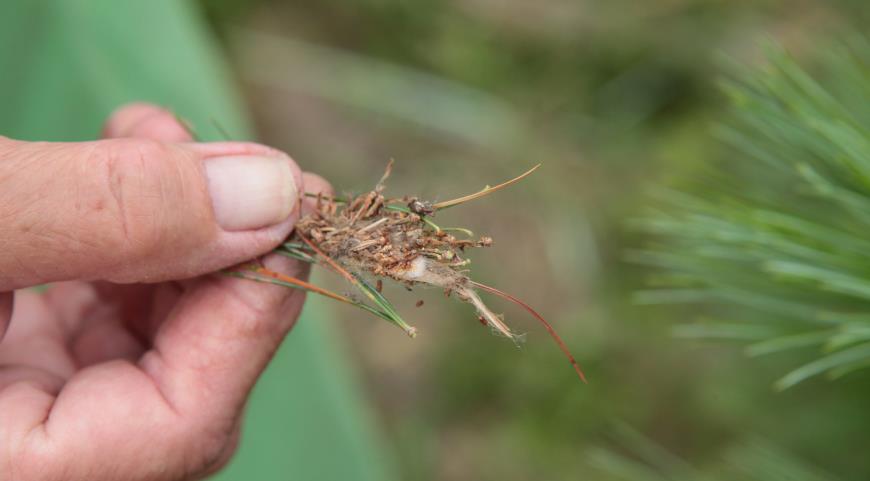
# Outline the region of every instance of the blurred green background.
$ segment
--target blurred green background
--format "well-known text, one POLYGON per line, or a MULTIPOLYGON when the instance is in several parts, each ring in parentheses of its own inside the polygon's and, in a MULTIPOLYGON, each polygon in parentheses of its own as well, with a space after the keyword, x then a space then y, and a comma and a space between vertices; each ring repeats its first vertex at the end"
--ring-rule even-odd
MULTIPOLYGON (((834 382, 810 381, 778 394, 770 386, 791 362, 787 356, 751 361, 735 346, 673 339, 671 326, 693 319, 695 309, 634 306, 630 296, 654 273, 624 261, 626 250, 645 243, 644 235, 625 229, 625 221, 644 210, 649 185, 672 183, 726 154, 710 131, 725 115, 727 104, 717 85, 724 72, 723 56, 751 66, 762 62, 761 42, 774 39, 801 60, 842 30, 866 30, 870 9, 864 1, 725 1, 435 0, 277 1, 202 0, 201 5, 227 53, 262 141, 289 152, 301 165, 330 179, 339 191, 361 192, 377 181, 388 158, 397 160, 389 192, 444 200, 511 177, 540 161, 544 167, 521 185, 443 214, 440 223, 465 226, 495 239, 494 247, 474 254, 474 277, 522 297, 552 321, 587 371, 591 384, 582 386, 546 333, 520 310, 492 301, 529 340, 521 350, 478 325, 471 310, 434 292, 387 291, 421 334, 413 341, 382 321, 334 305, 330 328, 339 333, 402 479, 432 480, 523 479, 711 479, 751 456, 772 470, 757 479, 868 479, 870 459, 865 448, 870 420, 867 373, 834 382), (624 458, 664 462, 672 477, 631 471, 624 458)), ((341 289, 336 280, 322 276, 315 279, 341 289)))
MULTIPOLYGON (((827 43, 844 32, 867 31, 870 15, 866 1, 497 0, 246 0, 115 2, 109 0, 21 1, 0 4, 0 47, 0 132, 13 137, 48 140, 93 138, 105 116, 120 103, 139 98, 165 104, 191 119, 206 139, 219 137, 208 116, 222 123, 234 138, 252 139, 241 110, 255 119, 256 139, 287 151, 305 168, 329 178, 339 191, 358 192, 371 188, 390 157, 397 161, 388 191, 442 201, 509 178, 542 161, 543 167, 520 185, 439 215, 439 224, 467 227, 496 239, 493 247, 473 254, 473 277, 515 294, 536 307, 555 325, 587 372, 591 384, 582 386, 546 332, 522 311, 493 298, 511 326, 529 334, 522 350, 482 328, 469 308, 440 294, 387 286, 387 293, 421 334, 414 340, 378 319, 315 299, 259 385, 248 411, 240 456, 218 479, 263 479, 564 480, 862 480, 870 477, 867 435, 870 430, 870 375, 864 370, 838 380, 811 379, 781 393, 771 387, 783 373, 808 360, 806 355, 788 352, 765 359, 746 359, 741 345, 674 339, 673 328, 708 313, 703 306, 654 307, 635 303, 634 293, 655 282, 661 272, 626 261, 626 253, 650 243, 649 235, 626 227, 654 203, 646 191, 660 185, 680 185, 714 163, 729 165, 736 154, 714 138, 714 127, 728 118, 728 103, 717 84, 733 70, 722 59, 763 70, 763 41, 777 41, 812 72, 827 43), (222 58, 228 61, 233 78, 224 78, 222 58), (201 37, 204 25, 215 38, 201 37)), ((342 291, 346 286, 318 272, 314 280, 342 291)), ((865 91, 853 103, 869 102, 865 91)))

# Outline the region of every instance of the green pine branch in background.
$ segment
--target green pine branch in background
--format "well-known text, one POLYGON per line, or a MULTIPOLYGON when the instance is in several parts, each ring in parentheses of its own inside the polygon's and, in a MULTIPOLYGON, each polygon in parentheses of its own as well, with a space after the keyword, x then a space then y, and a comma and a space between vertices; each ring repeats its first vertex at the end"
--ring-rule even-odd
POLYGON ((740 481, 835 481, 839 479, 764 439, 751 436, 727 448, 701 469, 693 466, 627 425, 618 423, 613 431, 613 442, 619 449, 599 448, 588 451, 587 458, 590 465, 613 480, 638 481, 715 481, 719 480, 740 481))
POLYGON ((865 38, 852 38, 824 51, 812 76, 780 48, 769 48, 765 67, 741 73, 736 80, 726 82, 725 89, 734 107, 734 116, 719 132, 733 150, 714 172, 693 179, 691 187, 658 193, 661 201, 637 224, 655 239, 647 248, 629 253, 634 260, 659 268, 650 289, 637 293, 641 303, 703 302, 712 307, 714 320, 677 327, 677 333, 684 336, 726 338, 748 342, 747 352, 754 356, 801 350, 807 354, 804 361, 775 384, 782 390, 821 373, 833 378, 870 366, 870 44, 865 38))

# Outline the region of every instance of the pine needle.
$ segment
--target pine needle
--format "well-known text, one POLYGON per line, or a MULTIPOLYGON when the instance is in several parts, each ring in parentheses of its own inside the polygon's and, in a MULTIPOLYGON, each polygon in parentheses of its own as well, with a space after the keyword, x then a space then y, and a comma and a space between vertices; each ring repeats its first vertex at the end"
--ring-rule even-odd
POLYGON ((526 303, 513 296, 495 288, 475 281, 470 281, 474 286, 485 291, 503 298, 523 308, 538 320, 545 328, 568 359, 581 380, 585 383, 588 383, 584 373, 562 339, 551 325, 536 311, 526 303))
POLYGON ((269 269, 262 266, 255 266, 251 268, 252 272, 284 283, 291 284, 298 287, 324 296, 336 300, 350 304, 356 304, 351 299, 307 282, 269 269))
POLYGON ((433 209, 437 210, 441 210, 483 197, 508 186, 520 181, 538 169, 542 164, 539 163, 524 173, 514 178, 493 187, 487 185, 485 188, 478 192, 448 201, 440 202, 433 204, 433 209))
POLYGON ((870 366, 870 336, 866 328, 870 313, 870 284, 867 277, 870 247, 866 233, 870 225, 870 112, 866 98, 870 50, 848 43, 822 49, 818 58, 819 80, 802 69, 786 51, 774 47, 767 54, 769 62, 764 69, 745 71, 725 86, 733 104, 733 114, 718 134, 739 157, 681 181, 685 191, 663 191, 658 205, 637 226, 656 237, 645 250, 631 253, 634 260, 662 270, 656 290, 641 295, 646 302, 704 302, 712 306, 727 305, 729 315, 743 319, 738 323, 715 320, 680 329, 679 333, 712 338, 728 338, 754 342, 746 351, 752 355, 791 351, 807 357, 803 364, 776 383, 777 389, 785 389, 816 375, 834 376, 870 366))
POLYGON ((293 277, 288 276, 263 268, 266 270, 247 272, 234 271, 226 272, 227 275, 257 282, 266 283, 277 285, 284 287, 303 290, 319 294, 329 298, 335 300, 360 308, 374 315, 390 322, 394 322, 388 314, 363 303, 327 290, 293 277))

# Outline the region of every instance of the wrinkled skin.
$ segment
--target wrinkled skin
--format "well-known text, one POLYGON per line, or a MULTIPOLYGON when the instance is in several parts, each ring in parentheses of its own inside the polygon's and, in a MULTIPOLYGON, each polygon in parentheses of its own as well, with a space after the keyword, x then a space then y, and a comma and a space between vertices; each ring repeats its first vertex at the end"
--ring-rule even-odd
MULTIPOLYGON (((288 235, 305 204, 277 225, 241 232, 223 232, 215 225, 200 164, 210 156, 244 153, 284 156, 266 147, 243 143, 195 144, 171 113, 150 105, 134 104, 119 110, 108 120, 102 141, 76 144, 25 143, 0 138, 0 330, 5 333, 0 344, 0 480, 175 480, 200 478, 224 465, 235 448, 243 406, 254 383, 299 314, 304 298, 302 292, 209 273, 268 252, 288 235), (43 293, 21 288, 54 281, 43 293)), ((308 275, 304 266, 283 257, 266 256, 268 267, 300 278, 308 275)), ((288 156, 301 190, 330 192, 327 183, 313 174, 302 174, 288 156)))

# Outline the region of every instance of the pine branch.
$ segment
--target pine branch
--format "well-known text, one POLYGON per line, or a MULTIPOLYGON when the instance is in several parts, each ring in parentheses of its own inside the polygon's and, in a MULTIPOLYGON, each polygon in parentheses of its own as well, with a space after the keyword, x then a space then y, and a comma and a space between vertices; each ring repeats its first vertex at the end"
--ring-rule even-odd
POLYGON ((638 295, 639 300, 649 303, 698 301, 726 307, 728 314, 743 322, 711 322, 680 329, 693 335, 754 341, 746 350, 752 355, 811 350, 803 364, 776 383, 781 390, 818 374, 836 377, 870 365, 870 221, 870 55, 870 44, 865 40, 854 40, 828 51, 820 62, 820 73, 812 77, 781 49, 770 49, 768 67, 724 84, 734 106, 734 118, 718 131, 735 156, 721 165, 716 179, 704 185, 704 179, 691 179, 701 187, 686 192, 664 191, 658 195, 657 208, 635 224, 656 239, 646 249, 630 253, 630 258, 666 271, 664 282, 638 295))

